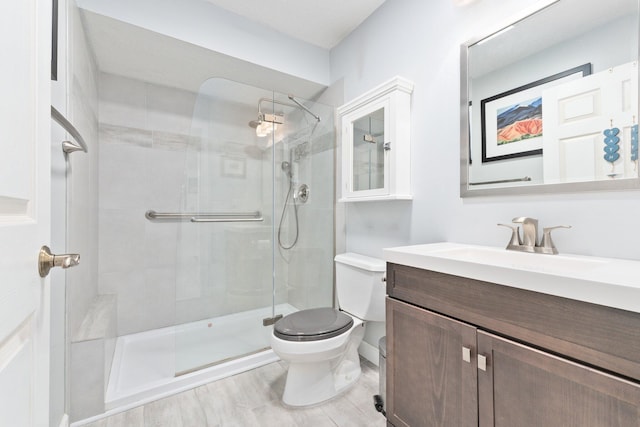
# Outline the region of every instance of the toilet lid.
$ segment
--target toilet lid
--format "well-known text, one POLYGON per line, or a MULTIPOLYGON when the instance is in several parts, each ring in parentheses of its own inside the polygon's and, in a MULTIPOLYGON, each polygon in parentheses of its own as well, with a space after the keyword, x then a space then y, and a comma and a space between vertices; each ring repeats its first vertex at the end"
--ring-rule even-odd
POLYGON ((313 341, 325 339, 337 336, 350 329, 353 324, 353 319, 349 316, 333 308, 316 308, 298 311, 288 315, 277 321, 274 326, 274 332, 275 336, 281 339, 291 341, 313 341))

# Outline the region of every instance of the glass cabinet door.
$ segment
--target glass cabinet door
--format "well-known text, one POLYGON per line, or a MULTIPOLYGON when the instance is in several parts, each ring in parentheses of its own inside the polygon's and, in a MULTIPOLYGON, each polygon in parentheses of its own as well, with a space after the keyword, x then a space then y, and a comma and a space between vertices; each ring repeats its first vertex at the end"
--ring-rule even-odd
POLYGON ((353 177, 353 191, 364 191, 384 188, 385 168, 384 146, 385 142, 384 122, 385 118, 383 107, 369 114, 353 121, 353 177))

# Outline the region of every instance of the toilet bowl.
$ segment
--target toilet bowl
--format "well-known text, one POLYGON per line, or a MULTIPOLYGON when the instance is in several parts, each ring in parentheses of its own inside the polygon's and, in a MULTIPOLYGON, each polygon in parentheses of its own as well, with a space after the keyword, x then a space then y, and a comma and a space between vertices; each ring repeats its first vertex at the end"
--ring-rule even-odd
POLYGON ((365 321, 383 321, 385 288, 384 281, 385 262, 381 260, 353 253, 336 255, 336 286, 340 309, 328 308, 313 308, 292 313, 276 322, 271 338, 272 349, 283 360, 289 363, 285 388, 282 399, 284 404, 295 407, 314 405, 332 398, 344 391, 358 379, 361 372, 358 348, 364 336, 365 321))

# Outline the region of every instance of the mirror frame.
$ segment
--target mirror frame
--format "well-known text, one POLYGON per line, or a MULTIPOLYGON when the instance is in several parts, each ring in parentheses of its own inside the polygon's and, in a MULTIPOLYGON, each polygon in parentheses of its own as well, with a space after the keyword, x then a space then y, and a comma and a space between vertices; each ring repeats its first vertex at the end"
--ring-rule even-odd
MULTIPOLYGON (((617 180, 608 180, 545 184, 528 184, 504 187, 469 189, 470 138, 469 120, 468 65, 469 48, 484 39, 489 37, 518 22, 562 0, 547 0, 545 4, 526 9, 517 15, 480 36, 472 38, 461 45, 460 52, 460 198, 467 198, 472 197, 526 195, 589 192, 640 190, 640 177, 617 180)), ((640 58, 640 48, 636 58, 640 58)))

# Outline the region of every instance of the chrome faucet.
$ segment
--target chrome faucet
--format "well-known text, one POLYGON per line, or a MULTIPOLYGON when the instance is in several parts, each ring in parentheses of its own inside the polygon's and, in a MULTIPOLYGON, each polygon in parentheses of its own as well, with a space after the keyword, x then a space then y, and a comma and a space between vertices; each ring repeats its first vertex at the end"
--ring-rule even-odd
POLYGON ((518 217, 511 220, 515 224, 521 224, 523 231, 521 239, 518 225, 502 224, 497 224, 512 229, 512 235, 506 249, 533 253, 554 254, 559 254, 551 238, 551 230, 559 228, 571 228, 571 226, 566 226, 544 227, 542 240, 538 244, 538 220, 527 217, 518 217))

